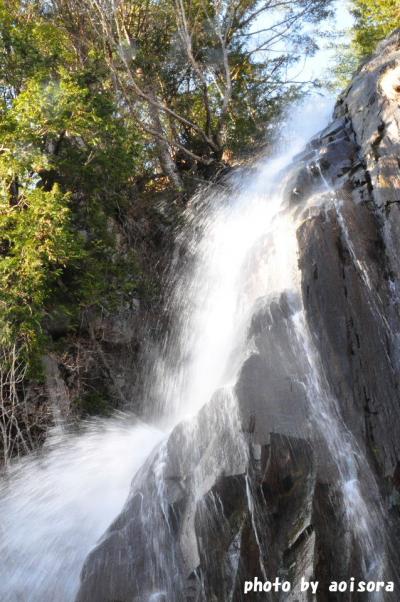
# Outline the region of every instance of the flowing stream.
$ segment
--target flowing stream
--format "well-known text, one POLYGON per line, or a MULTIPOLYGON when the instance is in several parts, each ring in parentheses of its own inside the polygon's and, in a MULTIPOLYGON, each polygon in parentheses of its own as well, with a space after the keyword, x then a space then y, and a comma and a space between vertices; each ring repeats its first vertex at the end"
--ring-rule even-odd
MULTIPOLYGON (((118 515, 128 494, 131 480, 153 450, 181 420, 190 420, 210 399, 215 391, 224 389, 232 404, 231 392, 240 365, 249 352, 246 341, 249 322, 256 303, 260 297, 284 291, 298 291, 300 284, 297 260, 296 219, 287 209, 282 191, 293 157, 301 151, 308 139, 326 124, 331 110, 330 102, 321 101, 321 107, 301 107, 287 125, 275 155, 233 175, 225 188, 216 186, 192 200, 187 210, 188 226, 178 237, 177 246, 184 245, 189 267, 168 283, 171 290, 168 310, 176 319, 175 327, 154 364, 149 377, 148 394, 158 409, 152 413, 153 426, 143 425, 126 415, 88 423, 80 434, 53 434, 40 454, 16 462, 0 486, 0 601, 5 602, 72 602, 76 594, 83 561, 112 520, 118 515)), ((302 307, 297 307, 292 319, 292 330, 305 356, 306 376, 303 383, 308 401, 312 436, 322 439, 335 464, 349 531, 359 544, 366 578, 378 578, 385 569, 385 531, 377 488, 366 461, 344 425, 336 402, 330 394, 307 328, 302 307)), ((148 508, 147 524, 152 538, 158 538, 148 508)), ((158 493, 162 498, 164 485, 161 461, 158 493)), ((320 202, 316 194, 309 204, 320 202)))

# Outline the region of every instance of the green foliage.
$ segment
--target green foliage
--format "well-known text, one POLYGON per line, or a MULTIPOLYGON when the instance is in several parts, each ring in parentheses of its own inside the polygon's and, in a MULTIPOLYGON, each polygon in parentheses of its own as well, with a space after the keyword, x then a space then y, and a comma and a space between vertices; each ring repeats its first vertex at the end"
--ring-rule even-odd
POLYGON ((314 33, 315 26, 331 14, 332 0, 296 0, 292 2, 248 0, 219 2, 199 0, 122 0, 117 5, 110 0, 100 3, 84 0, 79 5, 92 32, 100 31, 108 51, 107 62, 122 98, 144 132, 153 137, 154 151, 158 156, 164 172, 173 180, 173 172, 167 165, 165 149, 173 157, 180 170, 199 169, 221 159, 224 150, 235 151, 253 148, 255 143, 263 139, 266 124, 278 118, 282 109, 294 96, 303 94, 306 85, 288 81, 288 72, 294 64, 317 49, 314 33))
POLYGON ((0 0, 0 91, 4 100, 9 101, 16 97, 24 86, 27 79, 39 71, 48 73, 61 61, 71 59, 71 48, 68 48, 68 40, 63 31, 58 28, 41 14, 38 1, 25 2, 21 0, 0 0))
POLYGON ((357 57, 363 58, 371 54, 375 49, 377 44, 386 37, 393 31, 400 26, 400 6, 398 0, 353 0, 353 11, 355 19, 355 25, 353 39, 353 44, 357 57))
POLYGON ((9 206, 4 197, 0 207, 1 254, 0 267, 0 320, 1 344, 5 344, 12 340, 19 340, 23 345, 27 353, 35 353, 43 341, 41 322, 44 316, 46 306, 50 302, 64 269, 80 260, 84 255, 82 242, 73 231, 68 197, 55 186, 48 192, 38 189, 31 190, 14 206, 9 206))
POLYGON ((64 32, 41 13, 39 3, 5 2, 0 1, 0 83, 3 99, 0 109, 0 344, 7 345, 16 340, 25 358, 37 370, 40 355, 48 344, 43 324, 47 315, 59 311, 69 316, 71 329, 76 325, 81 308, 98 303, 113 305, 117 296, 132 290, 138 284, 130 272, 136 267, 131 257, 124 259, 115 252, 115 237, 109 226, 109 220, 128 203, 135 176, 145 173, 143 140, 131 120, 123 120, 117 111, 110 82, 104 75, 104 67, 93 52, 84 66, 75 60, 72 47, 64 32))
POLYGON ((384 39, 400 26, 400 6, 397 0, 352 0, 350 6, 354 19, 354 24, 350 33, 350 40, 336 45, 338 59, 334 68, 335 79, 333 88, 345 88, 350 81, 353 74, 362 62, 375 51, 377 44, 384 39))

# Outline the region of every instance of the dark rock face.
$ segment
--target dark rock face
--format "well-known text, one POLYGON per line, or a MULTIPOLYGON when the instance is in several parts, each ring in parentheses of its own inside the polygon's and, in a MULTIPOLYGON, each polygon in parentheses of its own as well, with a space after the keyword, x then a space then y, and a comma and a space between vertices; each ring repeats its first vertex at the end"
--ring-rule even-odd
MULTIPOLYGON (((398 161, 400 150, 400 97, 395 85, 400 75, 400 34, 396 33, 381 46, 375 57, 364 66, 336 107, 337 124, 343 124, 334 134, 335 139, 327 147, 337 146, 336 139, 343 140, 347 172, 345 177, 330 176, 336 188, 336 199, 333 207, 303 222, 298 231, 303 297, 308 320, 331 386, 340 403, 347 424, 367 452, 379 475, 393 479, 400 452, 399 359, 398 334, 399 330, 398 294, 399 280, 399 237, 393 234, 399 229, 398 203, 400 199, 400 169, 398 161)), ((329 150, 321 156, 329 156, 329 150)), ((321 136, 326 137, 327 130, 321 136)))
MULTIPOLYGON (((400 76, 400 33, 394 34, 361 70, 338 103, 332 124, 308 144, 287 184, 287 201, 299 217, 298 238, 302 299, 291 293, 260 300, 249 331, 253 352, 242 365, 232 397, 220 390, 192 421, 179 424, 134 479, 128 503, 85 562, 77 602, 201 602, 230 602, 267 600, 341 602, 372 600, 367 594, 328 592, 331 580, 365 579, 362 551, 346 521, 336 465, 323 441, 309 435, 312 410, 307 400, 305 375, 309 368, 294 327, 294 317, 302 308, 329 392, 337 401, 343 425, 370 467, 369 481, 377 484, 391 544, 389 576, 399 565, 397 555, 400 539, 400 460, 399 346, 400 252, 400 123, 398 83, 400 76), (292 583, 291 593, 254 593, 244 597, 243 584, 256 576, 263 581, 278 576, 292 583), (317 597, 298 589, 301 577, 320 581, 317 597), (305 201, 319 190, 320 203, 309 212, 305 201)), ((360 484, 368 491, 369 482, 360 484)))
POLYGON ((270 432, 297 437, 302 437, 306 435, 307 405, 304 388, 301 382, 301 376, 304 372, 300 350, 296 345, 290 320, 291 315, 299 308, 300 300, 293 295, 284 293, 278 299, 260 299, 260 310, 255 312, 248 335, 253 338, 257 352, 252 354, 243 364, 236 387, 236 391, 242 423, 245 430, 252 433, 252 442, 261 445, 268 444, 270 432))

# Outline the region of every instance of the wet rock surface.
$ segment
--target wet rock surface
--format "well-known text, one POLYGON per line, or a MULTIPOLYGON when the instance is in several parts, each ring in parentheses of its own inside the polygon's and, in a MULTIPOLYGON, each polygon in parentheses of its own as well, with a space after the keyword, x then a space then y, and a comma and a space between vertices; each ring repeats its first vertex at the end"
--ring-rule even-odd
MULTIPOLYGON (((298 231, 303 297, 308 320, 331 386, 340 404, 348 426, 356 436, 361 447, 365 448, 385 488, 385 478, 392 482, 399 456, 400 409, 399 400, 399 318, 399 240, 398 203, 400 199, 400 168, 398 162, 400 147, 400 99, 394 84, 400 76, 400 34, 396 33, 381 45, 375 57, 364 65, 335 109, 337 119, 333 126, 335 140, 326 147, 346 138, 343 152, 348 155, 349 169, 344 179, 336 174, 331 180, 335 187, 334 203, 329 207, 324 207, 319 214, 303 222, 298 231)), ((320 137, 326 138, 326 130, 320 137)))
POLYGON ((243 428, 252 434, 252 442, 261 445, 268 444, 271 432, 296 437, 305 437, 307 429, 307 404, 305 392, 301 379, 304 369, 302 362, 301 350, 296 343, 290 317, 299 309, 300 301, 294 294, 284 293, 277 298, 261 299, 259 303, 260 309, 254 313, 249 332, 249 337, 252 341, 256 350, 243 364, 236 386, 236 391, 243 428))
POLYGON ((179 424, 136 476, 126 506, 88 558, 84 567, 77 602, 215 601, 266 600, 341 602, 370 599, 364 595, 328 593, 329 581, 364 577, 358 548, 345 524, 335 470, 329 464, 325 447, 310 439, 304 375, 307 369, 299 340, 294 335, 293 318, 302 306, 330 393, 337 400, 344 425, 368 461, 381 492, 392 540, 392 563, 397 563, 400 504, 400 465, 399 340, 400 224, 400 117, 397 79, 400 75, 400 33, 396 33, 380 47, 373 59, 364 65, 337 105, 333 122, 307 146, 286 186, 289 204, 301 213, 306 199, 322 189, 322 201, 311 213, 304 212, 297 232, 302 300, 287 293, 260 301, 252 319, 249 335, 253 350, 241 367, 235 389, 239 409, 236 416, 234 398, 220 390, 193 421, 179 424), (261 579, 279 576, 293 584, 290 594, 243 594, 243 583, 257 576, 261 579), (320 581, 317 598, 297 590, 301 577, 320 581))

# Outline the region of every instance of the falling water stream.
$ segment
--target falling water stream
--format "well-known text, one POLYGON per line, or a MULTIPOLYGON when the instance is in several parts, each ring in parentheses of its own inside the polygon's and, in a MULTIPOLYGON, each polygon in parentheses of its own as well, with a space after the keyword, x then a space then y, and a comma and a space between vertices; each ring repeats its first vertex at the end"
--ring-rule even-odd
MULTIPOLYGON (((195 416, 217 390, 231 391, 240 365, 248 354, 247 333, 254 305, 260 297, 283 291, 299 291, 300 283, 297 259, 296 220, 286 208, 282 192, 283 184, 293 158, 310 138, 327 123, 332 104, 321 101, 321 109, 301 107, 287 125, 277 154, 233 175, 226 188, 215 186, 192 200, 187 210, 188 226, 178 237, 177 245, 184 244, 190 267, 173 282, 168 309, 176 318, 176 324, 152 370, 148 389, 159 408, 151 426, 142 424, 125 415, 88 423, 80 434, 53 434, 40 454, 17 461, 0 485, 0 602, 73 602, 77 590, 83 560, 124 504, 132 478, 152 451, 177 423, 195 416)), ((298 306, 292 318, 293 333, 306 358, 307 373, 304 382, 311 417, 310 424, 315 437, 324 438, 327 450, 335 462, 349 530, 359 543, 365 576, 379 578, 385 566, 385 533, 377 488, 366 461, 343 423, 337 403, 330 394, 307 328, 303 310, 298 306), (359 483, 362 472, 364 487, 359 483)), ((163 496, 162 462, 159 477, 159 495, 163 496)), ((152 529, 150 508, 148 528, 152 529)), ((318 203, 318 195, 309 202, 318 203)))

